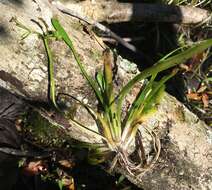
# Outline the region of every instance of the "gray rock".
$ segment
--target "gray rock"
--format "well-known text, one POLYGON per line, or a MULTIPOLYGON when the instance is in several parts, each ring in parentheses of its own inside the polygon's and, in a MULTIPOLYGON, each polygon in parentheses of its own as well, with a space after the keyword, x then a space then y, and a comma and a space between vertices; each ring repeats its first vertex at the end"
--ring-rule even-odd
MULTIPOLYGON (((102 67, 102 61, 101 57, 103 49, 93 38, 83 31, 82 26, 76 19, 63 15, 52 7, 47 1, 35 1, 26 0, 24 1, 0 1, 0 7, 1 11, 0 16, 0 55, 1 59, 0 76, 0 84, 11 91, 21 95, 27 99, 36 100, 47 101, 48 83, 47 60, 42 40, 35 35, 33 35, 21 41, 21 35, 24 31, 17 27, 14 22, 10 22, 12 17, 17 17, 21 22, 37 31, 40 31, 36 24, 30 21, 30 19, 36 19, 41 16, 51 28, 50 20, 53 15, 57 15, 63 25, 73 40, 74 45, 89 73, 94 76, 96 70, 102 67)), ((157 107, 157 113, 142 125, 155 130, 161 141, 162 149, 159 159, 154 166, 151 168, 139 179, 132 176, 123 168, 117 166, 115 170, 125 175, 127 178, 138 186, 146 190, 150 189, 167 190, 187 190, 196 189, 203 190, 212 189, 212 147, 211 145, 212 139, 211 135, 212 131, 190 111, 170 95, 166 94, 157 107)), ((79 70, 72 55, 64 43, 52 41, 51 46, 54 56, 54 64, 57 92, 65 92, 73 95, 77 97, 86 98, 88 103, 94 107, 96 103, 95 98, 88 85, 81 75, 79 70)), ((93 143, 100 142, 99 138, 85 130, 76 127, 70 124, 70 128, 66 135, 68 135, 72 138, 93 143)), ((96 125, 86 113, 77 116, 89 126, 96 130, 96 125)), ((133 94, 127 97, 129 101, 133 98, 133 94)), ((121 79, 121 85, 127 79, 121 79)), ((141 133, 148 139, 147 134, 141 133)), ((123 76, 124 69, 120 72, 123 76)), ((125 73, 130 79, 129 73, 125 73)), ((152 150, 150 145, 149 151, 152 150)))

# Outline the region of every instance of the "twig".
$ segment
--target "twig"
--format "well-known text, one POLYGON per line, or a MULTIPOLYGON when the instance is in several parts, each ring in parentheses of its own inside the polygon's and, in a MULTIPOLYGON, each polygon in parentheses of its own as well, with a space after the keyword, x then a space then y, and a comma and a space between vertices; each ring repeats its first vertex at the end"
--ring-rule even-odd
MULTIPOLYGON (((142 37, 135 37, 131 38, 127 37, 125 38, 121 38, 125 41, 128 42, 141 41, 145 39, 142 37)), ((102 40, 106 42, 112 43, 112 44, 116 43, 116 40, 112 38, 108 37, 102 37, 102 40)))

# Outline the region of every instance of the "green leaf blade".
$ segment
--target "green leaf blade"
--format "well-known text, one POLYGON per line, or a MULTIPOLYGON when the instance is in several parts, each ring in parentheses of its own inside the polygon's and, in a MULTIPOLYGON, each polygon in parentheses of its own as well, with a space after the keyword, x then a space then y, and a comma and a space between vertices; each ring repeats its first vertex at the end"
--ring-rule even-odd
POLYGON ((163 59, 161 60, 151 67, 144 70, 139 74, 137 75, 125 85, 121 91, 116 99, 118 99, 118 108, 117 106, 118 112, 118 118, 121 118, 122 103, 123 103, 124 98, 128 92, 132 89, 133 85, 141 80, 142 80, 154 74, 170 68, 182 63, 193 56, 194 55, 199 53, 212 46, 212 39, 208 39, 198 43, 196 43, 187 49, 182 52, 178 54, 167 58, 168 59, 163 59))
POLYGON ((52 19, 52 24, 60 38, 62 38, 64 42, 65 42, 72 52, 77 63, 83 75, 86 79, 94 91, 97 97, 102 104, 103 104, 103 100, 99 88, 98 90, 98 85, 95 80, 92 79, 87 73, 75 49, 71 40, 66 32, 57 19, 53 18, 52 19))

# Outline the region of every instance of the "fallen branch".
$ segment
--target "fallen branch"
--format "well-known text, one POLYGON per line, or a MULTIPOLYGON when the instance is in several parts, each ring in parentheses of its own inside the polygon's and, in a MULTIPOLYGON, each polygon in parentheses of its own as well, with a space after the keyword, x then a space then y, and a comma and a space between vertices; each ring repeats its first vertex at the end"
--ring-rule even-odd
POLYGON ((90 25, 95 28, 96 28, 105 34, 109 37, 110 37, 122 45, 133 52, 134 52, 141 55, 147 62, 152 63, 152 60, 147 56, 135 47, 134 45, 127 41, 122 38, 107 27, 104 25, 89 18, 81 12, 78 12, 73 9, 66 8, 64 5, 58 2, 54 2, 53 0, 52 4, 59 10, 63 13, 69 15, 78 19, 85 22, 86 23, 90 25))
POLYGON ((86 1, 79 3, 74 4, 72 3, 66 3, 65 6, 72 10, 76 10, 87 15, 91 17, 95 20, 99 22, 106 22, 110 23, 127 22, 135 21, 138 22, 168 22, 172 23, 193 24, 197 24, 211 20, 211 13, 206 10, 194 7, 186 6, 177 6, 158 4, 133 3, 119 3, 114 1, 104 2, 100 1, 92 4, 86 1))
POLYGON ((211 17, 208 11, 199 8, 184 6, 176 6, 157 4, 125 4, 121 4, 121 3, 117 5, 118 7, 117 11, 108 15, 107 20, 107 22, 111 23, 116 22, 137 21, 138 22, 169 22, 173 23, 192 24, 197 24, 205 21, 211 18, 211 17))
POLYGON ((51 3, 57 7, 57 9, 66 14, 79 19, 79 20, 83 21, 88 24, 98 29, 102 32, 106 34, 107 36, 111 37, 117 41, 119 43, 130 50, 134 52, 137 52, 137 50, 135 46, 124 40, 119 36, 108 28, 102 24, 95 21, 89 18, 83 14, 72 9, 66 8, 65 6, 58 2, 54 2, 54 1, 51 3))

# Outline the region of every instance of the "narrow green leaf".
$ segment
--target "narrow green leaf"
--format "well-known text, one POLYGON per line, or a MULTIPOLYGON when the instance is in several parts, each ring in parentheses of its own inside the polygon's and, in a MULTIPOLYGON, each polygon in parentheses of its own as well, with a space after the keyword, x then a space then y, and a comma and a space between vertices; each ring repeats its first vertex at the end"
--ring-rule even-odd
POLYGON ((109 106, 111 102, 111 97, 113 94, 112 90, 113 92, 112 75, 112 66, 111 62, 112 60, 110 58, 110 50, 108 49, 104 51, 104 76, 105 86, 105 90, 107 101, 106 99, 108 106, 109 106))
POLYGON ((98 82, 99 87, 101 90, 102 95, 103 95, 105 88, 105 83, 104 79, 103 74, 102 72, 98 72, 96 76, 97 84, 98 82))
POLYGON ((165 86, 164 84, 172 77, 177 73, 177 70, 175 70, 170 74, 168 75, 163 77, 159 82, 154 82, 154 85, 152 86, 152 90, 145 100, 145 101, 140 105, 139 110, 136 115, 135 115, 133 119, 134 119, 133 123, 140 122, 141 122, 143 113, 146 112, 150 111, 157 102, 156 101, 160 98, 157 96, 161 95, 162 91, 164 90, 165 86))
POLYGON ((103 104, 103 100, 97 84, 87 73, 75 49, 71 40, 66 32, 57 19, 53 18, 52 19, 52 24, 55 29, 60 37, 62 38, 64 42, 65 42, 72 52, 77 63, 83 75, 86 79, 90 85, 93 89, 99 101, 103 104))
POLYGON ((59 189, 62 190, 64 185, 63 186, 63 181, 59 179, 57 182, 58 182, 59 189))
POLYGON ((106 105, 106 114, 108 114, 108 116, 107 116, 109 119, 108 123, 110 123, 109 127, 112 132, 113 139, 118 142, 121 136, 121 124, 119 120, 117 118, 116 111, 117 113, 115 101, 114 103, 113 101, 114 99, 115 98, 113 90, 113 80, 112 63, 113 61, 111 53, 109 49, 106 49, 104 52, 104 76, 105 86, 104 101, 106 105))
MULTIPOLYGON (((142 114, 142 118, 143 116, 143 115, 148 114, 150 111, 151 113, 153 108, 154 109, 156 104, 160 102, 159 101, 165 90, 165 86, 164 84, 162 85, 161 86, 153 96, 152 94, 152 96, 148 101, 147 99, 147 103, 143 105, 142 114)), ((157 86, 158 84, 157 82, 154 86, 153 84, 153 88, 157 86)))
MULTIPOLYGON (((101 116, 102 115, 91 108, 91 107, 83 103, 83 102, 72 96, 67 94, 63 94, 66 95, 67 95, 75 100, 86 109, 95 121, 99 130, 102 134, 99 134, 99 132, 97 135, 101 136, 103 139, 111 144, 113 144, 113 139, 111 133, 112 133, 110 128, 109 125, 108 121, 106 121, 106 118, 101 116)), ((72 117, 71 120, 77 124, 77 125, 86 129, 87 129, 87 127, 74 120, 72 117)), ((97 132, 94 131, 94 133, 98 133, 97 132)), ((91 131, 90 128, 89 130, 91 131)))
POLYGON ((89 163, 94 165, 99 164, 105 161, 106 161, 106 160, 111 153, 110 149, 106 148, 108 149, 103 148, 106 150, 104 150, 100 148, 95 148, 97 149, 93 149, 89 151, 88 157, 88 161, 89 163))
POLYGON ((139 74, 137 75, 124 86, 116 99, 118 99, 118 105, 117 110, 118 108, 118 113, 117 113, 119 120, 121 117, 121 113, 123 100, 127 93, 130 91, 134 84, 141 80, 142 80, 154 74, 170 68, 182 63, 193 56, 194 55, 199 53, 212 46, 212 39, 209 39, 204 41, 196 43, 187 49, 180 53, 179 53, 176 55, 169 57, 166 59, 165 60, 163 59, 158 62, 153 66, 144 70, 139 74))
POLYGON ((145 87, 145 88, 140 90, 139 94, 132 104, 132 105, 127 115, 127 118, 125 122, 127 122, 132 119, 134 115, 137 115, 137 113, 139 110, 141 105, 144 104, 145 100, 149 94, 150 92, 151 94, 152 86, 153 82, 156 77, 156 73, 154 76, 153 74, 150 80, 146 86, 145 87))
POLYGON ((48 37, 46 36, 43 37, 44 44, 47 54, 48 60, 49 76, 49 93, 50 99, 57 110, 58 109, 59 109, 56 102, 55 87, 54 74, 54 70, 53 59, 51 51, 49 47, 48 37))

